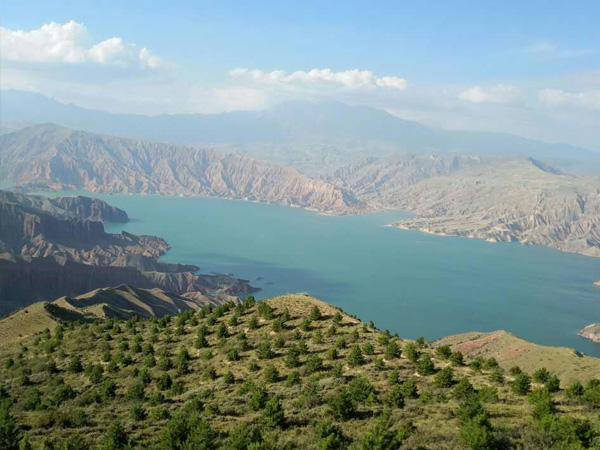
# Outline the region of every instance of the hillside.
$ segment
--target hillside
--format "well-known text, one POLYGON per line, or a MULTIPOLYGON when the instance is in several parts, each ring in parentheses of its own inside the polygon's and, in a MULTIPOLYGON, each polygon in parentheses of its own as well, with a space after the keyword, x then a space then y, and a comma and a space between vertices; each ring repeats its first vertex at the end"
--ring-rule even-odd
POLYGON ((366 205, 355 199, 350 192, 321 180, 312 179, 291 168, 235 154, 222 154, 212 150, 195 147, 178 146, 95 134, 72 130, 54 125, 39 125, 0 136, 0 181, 10 181, 18 185, 44 186, 54 189, 82 189, 93 192, 153 194, 216 197, 268 202, 302 207, 323 212, 352 213, 364 210, 366 205))
POLYGON ((74 297, 61 297, 51 302, 37 302, 0 319, 0 347, 4 348, 17 346, 23 339, 47 329, 53 329, 56 325, 77 321, 91 321, 95 319, 121 319, 125 320, 135 316, 142 318, 160 318, 166 315, 175 315, 189 310, 198 311, 203 307, 207 305, 214 307, 229 301, 239 302, 239 298, 223 294, 218 296, 206 296, 199 293, 191 293, 180 296, 157 288, 151 289, 141 289, 126 285, 121 285, 116 287, 102 288, 74 297))
POLYGON ((158 259, 171 248, 164 239, 154 236, 139 236, 124 232, 119 234, 106 233, 102 220, 126 220, 128 214, 99 200, 82 197, 67 197, 52 199, 36 196, 29 196, 0 191, 0 314, 5 314, 40 300, 51 300, 63 295, 76 296, 100 287, 130 284, 142 288, 159 288, 178 294, 198 292, 205 295, 247 293, 256 291, 247 281, 220 274, 197 274, 198 266, 164 263, 158 259))
POLYGON ((486 359, 495 358, 503 369, 508 370, 514 366, 519 366, 527 372, 532 373, 540 367, 544 366, 559 376, 564 383, 571 383, 578 380, 583 382, 596 377, 600 374, 600 359, 583 355, 572 349, 563 347, 548 347, 528 342, 505 331, 498 331, 490 333, 473 332, 445 337, 433 343, 433 347, 448 345, 455 351, 459 351, 469 358, 481 357, 486 359))
MULTIPOLYGON (((402 339, 364 323, 334 307, 305 295, 288 295, 256 303, 251 299, 237 305, 230 303, 161 319, 97 320, 92 323, 70 322, 24 339, 20 348, 1 351, 3 394, 15 400, 12 407, 4 401, 4 417, 14 417, 19 428, 10 435, 35 445, 61 444, 76 448, 97 448, 216 449, 499 449, 503 448, 536 449, 597 448, 599 435, 600 381, 572 385, 541 369, 546 360, 541 360, 532 379, 516 369, 504 370, 499 360, 467 357, 442 345, 402 339)), ((579 371, 582 378, 590 379, 599 374, 592 365, 579 371)))

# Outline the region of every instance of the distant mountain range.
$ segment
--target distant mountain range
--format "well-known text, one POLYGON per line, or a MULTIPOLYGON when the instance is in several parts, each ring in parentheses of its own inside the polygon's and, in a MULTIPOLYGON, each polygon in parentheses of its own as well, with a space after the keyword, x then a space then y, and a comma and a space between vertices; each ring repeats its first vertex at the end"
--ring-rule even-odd
MULTIPOLYGON (((513 241, 549 246, 560 250, 600 257, 600 177, 596 175, 571 175, 531 157, 445 153, 439 154, 404 154, 352 162, 320 177, 304 175, 294 168, 250 157, 191 146, 164 144, 78 131, 51 124, 33 126, 0 136, 0 182, 11 182, 21 190, 50 189, 82 189, 94 192, 199 196, 241 199, 290 205, 328 213, 349 214, 378 210, 395 209, 416 213, 415 218, 401 222, 398 226, 438 234, 472 237, 497 242, 513 241)), ((128 263, 148 271, 148 261, 131 261, 131 255, 128 263)))
POLYGON ((210 196, 268 202, 297 206, 324 212, 352 213, 364 210, 365 206, 348 191, 322 180, 312 179, 291 168, 245 156, 223 153, 197 147, 156 143, 71 130, 57 125, 46 124, 34 126, 0 136, 0 181, 12 181, 19 185, 31 185, 56 189, 83 189, 93 192, 210 196))
POLYGON ((485 154, 529 156, 566 167, 570 167, 581 161, 592 161, 600 163, 600 153, 586 149, 565 144, 552 144, 501 133, 439 130, 432 129, 415 122, 400 119, 382 110, 361 106, 350 106, 340 103, 287 102, 266 111, 239 111, 212 115, 204 114, 148 116, 125 114, 114 114, 64 104, 35 93, 8 90, 2 92, 0 103, 0 115, 12 130, 16 123, 38 124, 51 122, 80 130, 178 144, 194 144, 226 146, 238 153, 248 153, 261 158, 291 165, 310 174, 327 169, 335 168, 361 158, 378 158, 406 152, 424 153, 464 152, 485 154))

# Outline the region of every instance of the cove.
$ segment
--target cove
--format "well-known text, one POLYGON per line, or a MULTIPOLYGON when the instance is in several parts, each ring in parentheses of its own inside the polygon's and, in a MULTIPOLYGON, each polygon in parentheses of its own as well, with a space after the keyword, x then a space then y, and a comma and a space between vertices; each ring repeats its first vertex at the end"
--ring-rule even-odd
POLYGON ((380 327, 410 338, 422 336, 429 340, 456 333, 505 329, 527 340, 546 345, 572 347, 587 354, 600 356, 600 345, 577 336, 577 331, 589 323, 600 321, 600 290, 592 285, 600 276, 600 260, 541 247, 515 244, 495 244, 463 238, 433 236, 415 231, 401 230, 384 226, 407 215, 397 211, 357 216, 330 217, 295 208, 256 203, 215 199, 148 196, 100 195, 104 200, 127 211, 132 220, 128 224, 107 226, 107 231, 116 232, 123 230, 137 234, 152 234, 165 238, 173 247, 162 260, 199 265, 202 272, 228 273, 250 280, 253 285, 262 289, 256 296, 262 298, 293 292, 305 292, 339 306, 366 321, 372 320, 380 327))

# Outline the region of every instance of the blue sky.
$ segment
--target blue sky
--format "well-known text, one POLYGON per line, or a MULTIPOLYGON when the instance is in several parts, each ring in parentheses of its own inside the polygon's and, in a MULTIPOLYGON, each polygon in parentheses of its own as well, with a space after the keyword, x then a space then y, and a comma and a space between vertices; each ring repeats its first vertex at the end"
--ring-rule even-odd
POLYGON ((61 100, 114 111, 156 114, 163 112, 207 112, 259 108, 292 98, 313 100, 332 99, 381 107, 402 117, 445 128, 490 129, 554 141, 561 140, 600 149, 600 79, 600 1, 413 1, 319 1, 236 2, 230 1, 151 1, 22 0, 2 3, 1 15, 4 35, 1 87, 36 90, 61 100), (41 55, 32 48, 43 41, 29 40, 18 32, 29 33, 53 22, 63 25, 72 21, 82 28, 64 39, 76 39, 78 56, 41 55), (108 45, 95 52, 87 52, 91 47, 117 36, 130 54, 107 53, 108 45), (161 60, 151 64, 135 59, 142 48, 161 60), (373 78, 350 81, 350 70, 368 71, 373 78), (329 69, 333 75, 321 73, 303 77, 313 69, 329 69), (390 83, 377 82, 384 77, 393 77, 390 83), (299 70, 301 77, 288 77, 299 70), (246 73, 231 71, 248 68, 246 73))

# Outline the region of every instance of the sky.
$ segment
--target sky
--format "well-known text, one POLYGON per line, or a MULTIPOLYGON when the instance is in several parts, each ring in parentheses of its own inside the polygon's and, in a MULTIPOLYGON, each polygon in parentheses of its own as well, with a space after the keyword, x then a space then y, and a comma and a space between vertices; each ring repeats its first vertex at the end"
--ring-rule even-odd
POLYGON ((234 1, 38 0, 8 0, 0 5, 0 88, 35 91, 64 102, 107 111, 145 114, 180 113, 214 113, 242 109, 262 109, 287 100, 334 101, 378 107, 398 116, 440 128, 506 132, 552 142, 564 142, 600 150, 600 1, 424 1, 234 1))

